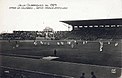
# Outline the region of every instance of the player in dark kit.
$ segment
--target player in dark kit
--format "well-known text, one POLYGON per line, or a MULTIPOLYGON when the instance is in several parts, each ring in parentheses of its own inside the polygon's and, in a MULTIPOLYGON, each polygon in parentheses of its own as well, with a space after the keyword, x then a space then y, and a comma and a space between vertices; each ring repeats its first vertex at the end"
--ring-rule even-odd
POLYGON ((57 50, 55 48, 54 52, 54 56, 57 56, 57 50))
POLYGON ((94 72, 91 72, 92 77, 90 78, 96 78, 96 75, 95 77, 94 72))
POLYGON ((79 78, 85 78, 85 73, 82 73, 82 76, 79 78))

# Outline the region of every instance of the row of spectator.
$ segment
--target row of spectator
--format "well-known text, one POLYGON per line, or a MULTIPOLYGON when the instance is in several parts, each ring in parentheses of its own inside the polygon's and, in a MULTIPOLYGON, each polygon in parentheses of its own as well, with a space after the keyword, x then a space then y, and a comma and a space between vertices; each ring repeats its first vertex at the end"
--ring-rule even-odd
POLYGON ((105 39, 122 39, 122 29, 117 28, 111 29, 99 29, 101 28, 96 29, 92 28, 93 29, 90 28, 85 29, 75 30, 74 30, 70 32, 71 31, 67 32, 61 32, 56 34, 56 37, 58 37, 58 39, 68 39, 83 40, 90 40, 105 39), (64 33, 66 34, 63 34, 64 33))
POLYGON ((86 28, 88 29, 84 29, 69 31, 61 31, 53 32, 39 31, 41 32, 35 31, 15 31, 12 33, 4 33, 0 35, 1 38, 0 39, 4 39, 9 40, 13 39, 24 40, 35 40, 37 36, 38 37, 51 37, 49 38, 54 37, 52 38, 57 40, 64 39, 68 39, 83 40, 90 40, 105 39, 122 39, 122 33, 121 29, 122 30, 121 28, 105 29, 106 28, 102 29, 98 28, 97 29, 93 28, 86 28))

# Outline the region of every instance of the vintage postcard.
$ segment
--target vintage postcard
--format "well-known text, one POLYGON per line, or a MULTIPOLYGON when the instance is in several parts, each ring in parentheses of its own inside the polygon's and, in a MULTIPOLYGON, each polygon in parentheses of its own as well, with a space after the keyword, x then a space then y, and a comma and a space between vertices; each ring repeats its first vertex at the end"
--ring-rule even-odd
POLYGON ((122 0, 0 0, 0 78, 122 78, 122 0))

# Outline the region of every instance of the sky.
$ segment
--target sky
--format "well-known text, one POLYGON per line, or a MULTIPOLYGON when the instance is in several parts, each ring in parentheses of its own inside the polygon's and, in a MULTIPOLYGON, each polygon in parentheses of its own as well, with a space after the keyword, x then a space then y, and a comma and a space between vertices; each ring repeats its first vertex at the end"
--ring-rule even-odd
MULTIPOLYGON (((20 31, 41 31, 46 27, 50 27, 54 29, 56 31, 67 31, 68 29, 67 24, 66 24, 59 21, 72 20, 83 20, 96 19, 100 19, 117 18, 122 18, 122 0, 0 0, 0 33, 8 32, 12 32, 13 30, 20 31), (56 4, 55 8, 56 7, 67 7, 67 9, 9 9, 12 7, 18 7, 19 4, 23 5, 23 4, 27 5, 28 4, 36 4, 47 5, 56 4)), ((72 29, 71 27, 70 30, 72 29)))

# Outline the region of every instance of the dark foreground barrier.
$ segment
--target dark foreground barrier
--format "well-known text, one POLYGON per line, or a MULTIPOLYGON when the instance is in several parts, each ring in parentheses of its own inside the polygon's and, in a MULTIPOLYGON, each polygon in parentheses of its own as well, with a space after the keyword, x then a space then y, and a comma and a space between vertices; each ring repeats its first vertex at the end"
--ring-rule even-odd
POLYGON ((0 77, 1 78, 73 78, 75 77, 66 76, 53 74, 40 72, 28 70, 24 70, 15 68, 5 67, 1 66, 0 69, 0 74, 1 72, 0 77))

